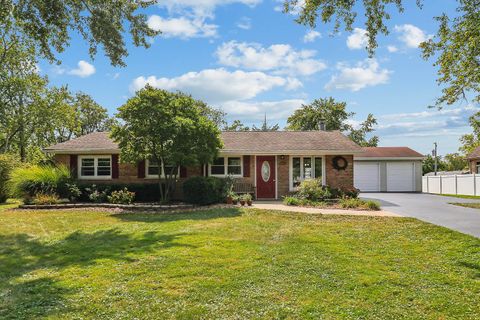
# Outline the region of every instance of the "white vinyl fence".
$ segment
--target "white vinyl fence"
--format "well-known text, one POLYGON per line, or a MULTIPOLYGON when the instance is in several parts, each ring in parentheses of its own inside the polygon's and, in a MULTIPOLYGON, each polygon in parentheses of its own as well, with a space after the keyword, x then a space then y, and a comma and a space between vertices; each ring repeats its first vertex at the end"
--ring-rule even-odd
POLYGON ((472 174, 467 174, 467 175, 431 176, 422 176, 422 192, 426 193, 443 194, 468 195, 480 196, 480 175, 472 174))

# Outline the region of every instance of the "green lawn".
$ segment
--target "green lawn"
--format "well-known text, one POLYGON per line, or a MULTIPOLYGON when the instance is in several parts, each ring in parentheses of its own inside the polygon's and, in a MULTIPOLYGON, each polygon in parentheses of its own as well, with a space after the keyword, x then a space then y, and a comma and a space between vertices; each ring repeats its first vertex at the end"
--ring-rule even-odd
POLYGON ((441 196, 453 197, 457 198, 468 199, 476 199, 480 200, 480 196, 464 195, 447 194, 441 194, 441 196))
POLYGON ((451 204, 464 207, 472 208, 476 209, 480 209, 480 203, 451 203, 451 204))
POLYGON ((0 318, 36 319, 40 318, 155 319, 163 318, 196 319, 296 318, 329 319, 341 318, 356 319, 480 319, 480 240, 469 236, 407 218, 387 218, 302 215, 244 209, 218 209, 196 213, 169 215, 128 214, 116 216, 106 212, 70 211, 4 211, 0 213, 0 318))

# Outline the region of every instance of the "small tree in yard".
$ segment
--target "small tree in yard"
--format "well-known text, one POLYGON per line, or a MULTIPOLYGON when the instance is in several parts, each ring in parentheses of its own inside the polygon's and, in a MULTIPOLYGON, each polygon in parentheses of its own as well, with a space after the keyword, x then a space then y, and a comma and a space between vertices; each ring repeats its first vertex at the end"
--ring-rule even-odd
POLYGON ((164 202, 168 201, 177 178, 177 174, 179 166, 190 166, 211 163, 217 155, 219 149, 222 145, 220 138, 220 132, 215 123, 204 115, 203 108, 205 104, 181 92, 173 93, 148 86, 139 91, 120 108, 117 116, 121 121, 113 126, 111 136, 118 143, 121 150, 121 159, 125 162, 135 163, 145 159, 149 159, 157 162, 159 166, 158 178, 160 189, 160 200, 164 202), (162 172, 166 173, 162 179, 162 172), (161 187, 165 183, 165 190, 161 187))

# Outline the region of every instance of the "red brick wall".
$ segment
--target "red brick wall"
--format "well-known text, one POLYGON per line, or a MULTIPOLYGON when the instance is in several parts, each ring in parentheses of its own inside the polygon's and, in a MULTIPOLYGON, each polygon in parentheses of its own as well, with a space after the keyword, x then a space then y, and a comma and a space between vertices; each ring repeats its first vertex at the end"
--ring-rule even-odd
POLYGON ((281 199, 281 198, 289 193, 289 156, 283 156, 284 159, 281 159, 282 156, 277 156, 277 174, 278 174, 277 178, 278 198, 281 199))
POLYGON ((353 155, 342 155, 347 161, 349 166, 344 170, 338 170, 333 167, 333 159, 336 155, 330 155, 325 158, 326 185, 336 188, 341 188, 350 189, 354 187, 353 172, 353 155))

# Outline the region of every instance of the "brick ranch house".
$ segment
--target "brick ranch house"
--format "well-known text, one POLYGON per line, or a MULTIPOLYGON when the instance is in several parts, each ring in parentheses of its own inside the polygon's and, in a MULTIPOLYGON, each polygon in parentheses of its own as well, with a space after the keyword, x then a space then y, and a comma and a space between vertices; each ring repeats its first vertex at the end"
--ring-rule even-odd
MULTIPOLYGON (((199 175, 221 177, 229 175, 238 178, 236 184, 237 191, 252 192, 259 199, 278 199, 294 190, 302 180, 310 178, 321 178, 324 184, 332 187, 350 189, 354 188, 354 156, 363 153, 362 148, 338 131, 291 131, 251 132, 221 132, 224 147, 219 153, 219 157, 211 164, 195 167, 179 168, 177 186, 173 197, 181 199, 181 185, 186 178, 199 175)), ((55 161, 69 167, 74 177, 80 181, 90 183, 157 183, 159 166, 147 159, 135 165, 119 162, 119 147, 109 136, 107 132, 96 132, 43 149, 54 156, 55 161)))
POLYGON ((467 156, 468 163, 469 165, 469 169, 470 173, 475 174, 480 174, 480 147, 477 147, 472 153, 467 156))

